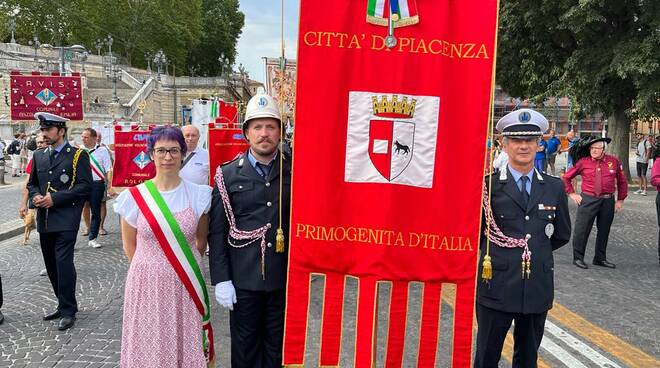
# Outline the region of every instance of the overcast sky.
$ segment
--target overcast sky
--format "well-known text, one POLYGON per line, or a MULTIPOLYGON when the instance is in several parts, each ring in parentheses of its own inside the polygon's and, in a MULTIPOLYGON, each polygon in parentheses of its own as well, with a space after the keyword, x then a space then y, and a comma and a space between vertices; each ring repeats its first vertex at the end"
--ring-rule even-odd
MULTIPOLYGON (((264 82, 264 65, 262 57, 279 57, 281 48, 281 2, 274 0, 241 0, 240 9, 245 15, 245 24, 237 46, 238 54, 236 64, 242 63, 248 71, 251 79, 264 82)), ((297 40, 299 9, 299 0, 285 0, 285 16, 284 25, 286 58, 295 59, 297 55, 297 40)))

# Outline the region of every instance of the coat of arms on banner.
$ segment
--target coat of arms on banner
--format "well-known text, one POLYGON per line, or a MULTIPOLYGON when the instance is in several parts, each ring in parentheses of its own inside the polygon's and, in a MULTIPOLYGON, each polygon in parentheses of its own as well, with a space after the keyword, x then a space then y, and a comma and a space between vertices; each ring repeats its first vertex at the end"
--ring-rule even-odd
POLYGON ((432 187, 433 182, 440 102, 439 97, 359 92, 350 92, 347 137, 345 176, 345 182, 392 183, 427 188, 432 187))

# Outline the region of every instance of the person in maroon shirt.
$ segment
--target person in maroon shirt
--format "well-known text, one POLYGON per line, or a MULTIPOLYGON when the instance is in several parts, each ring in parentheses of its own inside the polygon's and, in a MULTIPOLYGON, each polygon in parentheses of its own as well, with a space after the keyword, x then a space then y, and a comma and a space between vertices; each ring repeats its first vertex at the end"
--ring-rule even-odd
MULTIPOLYGON (((655 146, 653 154, 653 158, 654 162, 652 167, 651 176, 651 184, 656 187, 657 191, 656 200, 656 209, 658 221, 658 225, 660 229, 660 135, 655 140, 655 146)), ((658 245, 658 249, 659 265, 660 263, 660 231, 659 229, 658 245)))
POLYGON ((615 269, 615 264, 608 261, 606 257, 606 251, 610 229, 615 213, 622 209, 624 199, 627 197, 627 182, 620 161, 615 157, 605 153, 607 144, 611 142, 611 138, 595 138, 584 146, 589 149, 589 155, 578 160, 572 168, 568 170, 562 178, 566 191, 570 197, 578 206, 573 236, 573 262, 576 266, 585 269, 589 268, 584 262, 584 255, 587 241, 595 219, 597 228, 596 247, 592 264, 615 269), (578 175, 582 175, 582 194, 576 193, 571 180, 578 175), (615 191, 617 192, 615 201, 615 191))

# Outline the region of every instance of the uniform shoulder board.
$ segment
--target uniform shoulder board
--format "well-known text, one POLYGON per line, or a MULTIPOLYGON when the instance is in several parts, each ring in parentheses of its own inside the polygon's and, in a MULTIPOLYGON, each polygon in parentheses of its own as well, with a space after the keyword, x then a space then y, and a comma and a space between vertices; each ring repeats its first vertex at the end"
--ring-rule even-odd
POLYGON ((554 175, 544 172, 539 173, 545 178, 549 179, 550 180, 554 180, 561 181, 561 177, 559 176, 554 175))
POLYGON ((222 163, 221 164, 220 166, 223 167, 235 164, 239 167, 242 167, 244 163, 245 158, 245 154, 242 152, 237 155, 237 156, 230 160, 222 163))

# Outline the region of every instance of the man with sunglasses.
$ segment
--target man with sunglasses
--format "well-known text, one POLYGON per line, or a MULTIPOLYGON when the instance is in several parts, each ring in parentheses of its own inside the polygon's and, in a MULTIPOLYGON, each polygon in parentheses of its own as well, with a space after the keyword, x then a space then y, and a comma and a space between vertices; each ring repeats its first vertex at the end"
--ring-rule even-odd
POLYGON ((628 185, 619 159, 605 153, 607 144, 611 142, 611 138, 592 138, 585 146, 589 152, 576 162, 572 168, 568 170, 562 178, 565 188, 569 196, 578 206, 573 236, 573 264, 582 269, 589 269, 584 260, 584 254, 589 235, 595 219, 597 227, 596 247, 593 261, 594 265, 610 268, 616 268, 615 264, 608 261, 606 255, 606 251, 610 229, 615 213, 621 210, 624 200, 627 196, 628 185), (582 175, 582 194, 577 194, 571 181, 578 175, 582 175))

